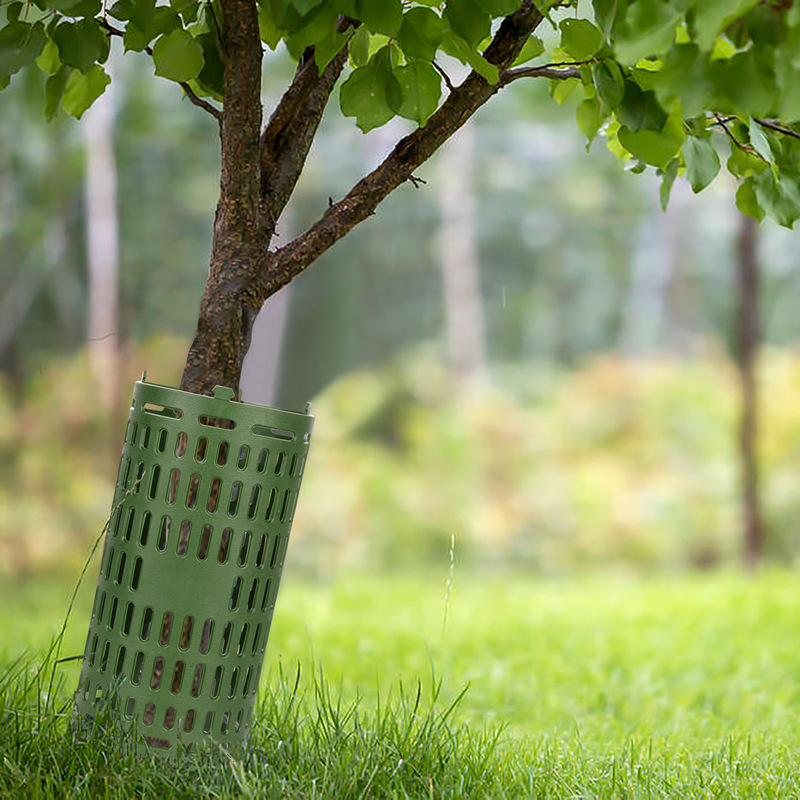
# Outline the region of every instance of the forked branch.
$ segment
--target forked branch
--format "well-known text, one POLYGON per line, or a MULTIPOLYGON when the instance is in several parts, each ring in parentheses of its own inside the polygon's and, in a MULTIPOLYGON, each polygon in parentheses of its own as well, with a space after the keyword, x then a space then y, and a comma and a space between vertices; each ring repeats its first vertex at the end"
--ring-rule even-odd
MULTIPOLYGON (((462 83, 453 89, 440 108, 431 116, 426 125, 400 140, 383 162, 354 186, 343 199, 331 205, 314 225, 286 246, 271 254, 268 269, 259 272, 255 295, 260 303, 286 284, 358 224, 370 216, 381 201, 406 180, 485 103, 502 88, 503 83, 491 84, 473 70, 462 83)), ((483 56, 498 68, 501 74, 508 70, 530 35, 544 18, 530 0, 525 0, 516 12, 505 18, 483 56)))

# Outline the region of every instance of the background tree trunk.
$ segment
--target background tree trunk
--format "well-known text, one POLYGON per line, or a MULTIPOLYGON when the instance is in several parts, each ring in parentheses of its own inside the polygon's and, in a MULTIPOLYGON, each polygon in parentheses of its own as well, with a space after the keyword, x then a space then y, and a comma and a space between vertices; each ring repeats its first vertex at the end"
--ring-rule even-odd
POLYGON ((90 366, 98 399, 107 410, 115 407, 118 390, 119 358, 119 331, 118 308, 119 280, 119 243, 117 201, 117 172, 114 148, 115 85, 113 81, 108 89, 86 113, 82 126, 86 148, 85 194, 86 210, 86 234, 89 281, 87 329, 90 366))
POLYGON ((757 451, 757 424, 758 408, 757 385, 757 364, 760 333, 759 310, 760 291, 757 249, 758 240, 757 223, 746 215, 740 215, 739 230, 737 242, 738 311, 737 322, 737 361, 741 403, 738 441, 739 445, 741 492, 744 534, 744 563, 750 569, 754 569, 763 558, 765 541, 765 533, 761 516, 760 485, 757 451))
MULTIPOLYGON (((291 301, 292 285, 288 284, 268 298, 256 317, 251 336, 251 345, 244 358, 240 385, 243 400, 268 405, 276 405, 281 376, 281 365, 284 339, 288 320, 291 301)), ((279 246, 291 240, 294 234, 294 229, 291 205, 286 208, 277 225, 273 242, 279 246)))
POLYGON ((441 216, 441 228, 439 240, 446 324, 447 355, 451 367, 459 379, 467 383, 474 383, 479 377, 485 365, 485 322, 480 277, 480 267, 477 243, 477 201, 474 183, 475 129, 473 122, 467 122, 443 149, 438 162, 439 201, 441 216))

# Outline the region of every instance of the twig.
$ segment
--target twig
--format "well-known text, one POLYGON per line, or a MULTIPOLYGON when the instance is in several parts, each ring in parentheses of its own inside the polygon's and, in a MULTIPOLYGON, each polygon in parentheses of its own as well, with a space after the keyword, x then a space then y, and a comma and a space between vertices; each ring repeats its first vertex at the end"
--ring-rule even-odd
POLYGON ((766 128, 791 137, 800 140, 800 133, 790 128, 779 123, 779 121, 775 120, 760 118, 753 118, 757 123, 766 128))
MULTIPOLYGON (((178 83, 184 91, 191 103, 211 114, 221 125, 222 119, 222 112, 210 103, 198 96, 186 81, 179 81, 178 83)), ((109 34, 120 37, 124 37, 124 32, 113 26, 104 18, 100 18, 98 22, 109 34)), ((152 49, 149 45, 144 48, 146 53, 152 57, 153 53, 152 49)))
POLYGON ((737 139, 737 138, 729 128, 727 123, 732 120, 729 118, 724 118, 716 112, 715 114, 716 123, 720 126, 725 133, 738 148, 744 151, 753 153, 756 152, 750 145, 746 145, 737 139))
POLYGON ((431 61, 432 65, 437 72, 441 75, 447 87, 450 92, 454 91, 454 86, 449 76, 446 72, 436 61, 431 61))
POLYGON ((414 187, 418 189, 422 185, 426 185, 427 182, 423 179, 413 175, 408 176, 408 181, 412 183, 414 187))

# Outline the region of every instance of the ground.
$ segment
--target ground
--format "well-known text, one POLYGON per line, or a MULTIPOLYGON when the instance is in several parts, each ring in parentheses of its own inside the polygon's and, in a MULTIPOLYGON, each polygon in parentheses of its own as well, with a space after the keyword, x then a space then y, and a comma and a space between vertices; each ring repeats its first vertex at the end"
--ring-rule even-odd
MULTIPOLYGON (((19 669, 0 682, 1 751, 0 794, 29 795, 88 793, 124 796, 132 792, 185 793, 201 781, 204 793, 289 796, 577 796, 786 797, 800 793, 800 640, 796 635, 800 604, 800 582, 792 572, 767 572, 752 579, 740 574, 700 574, 646 579, 621 575, 565 579, 491 576, 456 570, 449 594, 445 575, 431 573, 404 577, 342 575, 328 584, 309 584, 289 573, 281 590, 267 657, 255 751, 241 763, 228 759, 222 769, 202 764, 180 772, 121 757, 117 764, 93 751, 106 745, 63 743, 64 719, 44 720, 32 691, 23 696, 19 669), (299 663, 303 701, 294 703, 280 673, 292 683, 299 663), (423 685, 420 711, 411 714, 419 681, 423 685), (447 709, 466 687, 466 692, 446 720, 447 709), (321 669, 327 688, 314 690, 321 669), (430 700, 439 681, 442 685, 431 711, 430 700)), ((25 583, 1 583, 0 658, 5 665, 27 650, 28 675, 58 626, 70 588, 61 579, 39 578, 25 583)), ((93 586, 80 594, 61 654, 78 654, 82 648, 93 586)), ((67 692, 78 678, 76 662, 59 666, 67 692)))

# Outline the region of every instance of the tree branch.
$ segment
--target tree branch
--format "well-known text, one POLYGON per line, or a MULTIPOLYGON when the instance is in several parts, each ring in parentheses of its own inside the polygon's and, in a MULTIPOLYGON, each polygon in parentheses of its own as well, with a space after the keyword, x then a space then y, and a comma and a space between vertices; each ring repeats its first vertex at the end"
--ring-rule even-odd
MULTIPOLYGON (((719 125, 735 146, 740 149, 747 152, 755 153, 754 147, 746 145, 738 139, 728 126, 728 123, 735 118, 729 117, 723 117, 718 113, 714 113, 716 122, 711 125, 719 125)), ((764 158, 758 154, 760 158, 764 158)))
POLYGON ((764 127, 787 136, 800 140, 800 132, 794 130, 780 123, 780 121, 776 120, 761 118, 754 118, 756 122, 764 127))
MULTIPOLYGON (((220 110, 207 101, 198 96, 191 87, 188 82, 182 81, 179 84, 183 90, 190 102, 213 116, 221 124, 222 118, 222 114, 220 110)), ((123 31, 114 27, 104 18, 100 18, 97 22, 111 35, 121 37, 125 34, 123 31)), ((152 49, 149 45, 144 48, 146 53, 152 57, 153 53, 152 49)))
MULTIPOLYGON (((278 218, 288 202, 303 168, 327 102, 347 59, 349 46, 345 44, 320 75, 315 59, 315 48, 309 47, 300 59, 292 82, 280 100, 263 131, 260 138, 261 193, 268 219, 270 238, 278 218)), ((342 16, 338 25, 340 31, 345 30, 352 22, 342 16)))
POLYGON ((455 87, 446 71, 435 61, 431 61, 432 65, 434 68, 440 75, 444 81, 447 87, 449 92, 453 92, 455 87))
POLYGON ((561 80, 572 78, 581 78, 581 73, 576 67, 589 62, 569 62, 567 63, 555 63, 532 67, 522 67, 507 70, 501 73, 500 80, 504 86, 513 81, 522 78, 529 78, 542 77, 550 79, 561 80))
MULTIPOLYGON (((359 223, 369 217, 384 198, 405 181, 486 102, 502 88, 503 83, 491 84, 473 70, 464 81, 452 91, 439 109, 431 116, 426 125, 400 140, 382 164, 357 183, 342 200, 333 204, 313 226, 286 246, 271 254, 268 269, 259 273, 255 294, 261 303, 303 270, 359 223)), ((517 11, 504 19, 491 43, 484 52, 484 57, 503 72, 507 70, 543 17, 530 0, 525 0, 517 11)))

